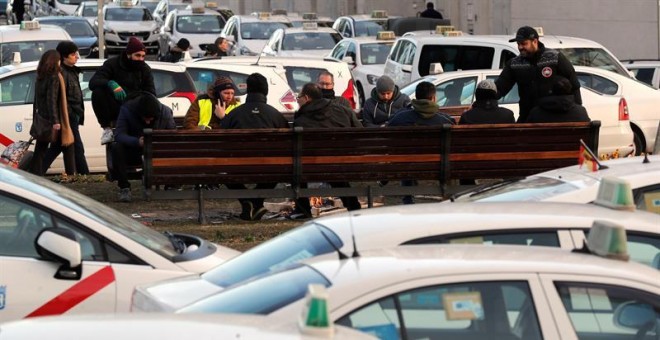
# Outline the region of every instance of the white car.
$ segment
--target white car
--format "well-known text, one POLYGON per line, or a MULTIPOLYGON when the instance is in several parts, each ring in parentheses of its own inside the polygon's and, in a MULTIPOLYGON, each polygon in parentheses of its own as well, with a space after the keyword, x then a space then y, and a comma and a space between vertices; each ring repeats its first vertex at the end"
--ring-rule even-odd
POLYGON ((377 79, 383 74, 385 61, 394 42, 394 36, 382 34, 380 36, 370 37, 345 38, 338 43, 329 54, 330 57, 341 61, 347 62, 351 68, 351 72, 355 81, 355 85, 357 89, 361 106, 363 106, 365 101, 370 98, 372 91, 375 87, 377 79))
POLYGON ((20 62, 38 61, 43 53, 50 49, 55 49, 59 42, 64 41, 72 41, 70 36, 62 27, 51 25, 41 25, 37 22, 29 21, 29 24, 22 28, 18 25, 4 25, 0 26, 0 66, 11 65, 14 61, 14 52, 20 52, 20 62))
POLYGON ((607 167, 594 172, 589 171, 577 165, 544 172, 521 179, 502 182, 474 189, 457 195, 453 200, 457 202, 477 201, 482 202, 527 201, 568 202, 583 204, 592 202, 596 199, 599 186, 605 177, 615 177, 625 180, 630 184, 637 209, 660 213, 660 155, 647 156, 648 162, 644 161, 645 157, 633 157, 614 159, 600 162, 607 167))
POLYGON ((274 31, 281 28, 293 27, 291 23, 285 16, 277 15, 270 15, 270 13, 258 13, 255 15, 235 15, 229 18, 220 35, 230 41, 233 45, 230 51, 229 55, 239 56, 241 55, 254 56, 260 55, 266 43, 274 31))
POLYGON ((219 246, 192 235, 159 233, 135 220, 96 201, 44 178, 0 165, 0 312, 0 323, 27 317, 51 315, 129 311, 131 292, 135 285, 207 271, 239 253, 235 250, 219 246))
POLYGON ((303 57, 311 57, 315 56, 322 57, 326 56, 339 41, 342 40, 342 36, 334 29, 325 27, 318 27, 317 23, 310 22, 301 27, 295 27, 276 30, 271 36, 262 51, 262 55, 269 56, 290 57, 294 57, 298 56, 303 57))
POLYGON ((635 135, 634 141, 637 155, 643 152, 649 153, 653 152, 658 153, 659 150, 653 150, 660 120, 660 109, 657 104, 660 103, 660 91, 638 80, 599 68, 589 67, 575 67, 578 78, 582 86, 589 88, 601 93, 609 95, 623 96, 627 103, 629 110, 629 118, 631 126, 635 135))
POLYGON ((499 202, 492 203, 421 204, 402 206, 391 206, 328 216, 314 220, 249 250, 205 273, 136 287, 132 300, 132 310, 146 312, 175 310, 193 302, 215 294, 230 286, 307 258, 317 257, 328 258, 337 256, 337 252, 350 255, 358 251, 411 244, 470 243, 532 245, 540 245, 570 249, 580 248, 588 230, 596 219, 619 223, 627 227, 629 252, 634 260, 650 265, 660 251, 660 234, 657 215, 646 212, 619 211, 598 206, 560 203, 499 202))
POLYGON ((76 16, 83 17, 94 27, 96 21, 98 17, 98 1, 81 1, 74 11, 72 15, 76 16))
MULTIPOLYGON (((160 27, 147 8, 143 6, 138 6, 131 5, 130 1, 123 1, 119 4, 113 3, 108 4, 103 7, 104 29, 105 46, 106 51, 120 53, 126 48, 129 38, 135 37, 142 41, 148 53, 157 53, 159 46, 160 27)), ((95 26, 99 30, 98 23, 95 21, 95 26)))
POLYGON ((356 329, 386 339, 523 339, 527 340, 554 339, 647 339, 657 334, 656 324, 660 307, 660 272, 651 268, 622 260, 606 258, 589 253, 580 253, 537 247, 502 246, 447 245, 443 246, 411 246, 361 252, 347 259, 312 259, 242 284, 181 309, 177 313, 238 313, 267 315, 271 320, 288 320, 296 315, 305 302, 305 294, 310 284, 317 291, 325 289, 331 322, 356 329))
MULTIPOLYGON (((34 99, 34 85, 36 77, 37 62, 30 62, 14 65, 10 65, 0 68, 0 107, 2 107, 2 122, 0 129, 0 150, 4 150, 6 146, 15 141, 29 139, 29 132, 32 122, 32 110, 34 99)), ((148 62, 152 70, 156 93, 162 103, 172 109, 175 117, 183 117, 196 97, 196 89, 190 77, 185 70, 185 66, 178 64, 158 62, 148 62)), ((85 120, 79 131, 84 145, 86 158, 91 172, 106 172, 106 147, 100 144, 102 129, 99 125, 94 113, 91 102, 91 92, 88 88, 88 82, 99 67, 103 64, 104 60, 94 59, 80 59, 76 65, 81 71, 80 80, 83 93, 85 110, 85 120)), ((64 168, 61 156, 50 168, 49 173, 62 173, 64 168)))
POLYGON ((216 11, 212 9, 195 7, 191 9, 183 9, 170 11, 165 20, 165 22, 161 29, 159 41, 159 56, 164 56, 175 46, 180 39, 185 38, 190 42, 190 48, 189 52, 192 58, 203 56, 206 50, 206 45, 213 45, 225 24, 223 17, 216 11))
POLYGON ((387 22, 388 18, 395 18, 392 16, 388 16, 388 12, 381 10, 375 10, 369 15, 366 14, 362 15, 351 15, 338 17, 333 24, 332 27, 340 33, 344 38, 368 36, 376 36, 378 32, 386 30, 387 22))
MULTIPOLYGON (((598 155, 611 155, 615 153, 625 156, 634 152, 634 133, 631 127, 626 102, 621 96, 604 95, 586 88, 581 88, 582 102, 592 120, 600 120, 598 155)), ((474 94, 478 83, 485 79, 495 79, 499 76, 500 70, 486 70, 475 70, 457 71, 431 75, 423 77, 401 88, 401 92, 407 94, 411 99, 415 99, 415 88, 419 82, 426 81, 433 83, 436 87, 436 99, 441 111, 457 116, 466 110, 475 100, 474 94)), ((517 119, 519 108, 519 98, 516 84, 507 95, 499 100, 500 105, 513 111, 517 119)))
POLYGON ((635 78, 657 89, 660 89, 660 60, 628 60, 626 61, 622 61, 629 71, 630 70, 634 74, 635 78))

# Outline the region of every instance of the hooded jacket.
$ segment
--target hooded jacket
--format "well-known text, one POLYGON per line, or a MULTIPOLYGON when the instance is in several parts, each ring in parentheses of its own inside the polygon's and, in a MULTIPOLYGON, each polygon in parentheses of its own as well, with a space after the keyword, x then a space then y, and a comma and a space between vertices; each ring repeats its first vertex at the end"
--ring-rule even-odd
POLYGON ((532 109, 525 123, 548 123, 571 122, 587 122, 591 121, 585 108, 581 105, 576 104, 573 95, 555 95, 539 99, 537 106, 532 109))
POLYGON ((110 80, 116 81, 123 89, 130 99, 131 94, 141 91, 149 92, 156 95, 154 80, 150 66, 144 62, 132 64, 126 54, 122 52, 120 55, 106 60, 103 64, 95 73, 90 80, 89 87, 92 92, 98 89, 109 89, 108 84, 110 80))
POLYGON ((160 111, 157 112, 151 124, 146 124, 142 118, 139 97, 126 102, 121 106, 114 134, 116 142, 131 147, 140 148, 139 142, 139 138, 144 135, 144 128, 151 128, 156 130, 161 129, 176 129, 176 125, 173 116, 172 109, 160 103, 160 111))
POLYGON ((294 119, 294 126, 313 128, 351 127, 362 127, 362 124, 358 121, 353 112, 342 105, 337 103, 330 99, 322 98, 304 104, 296 113, 294 119))
POLYGON ((430 126, 446 124, 454 125, 455 121, 452 117, 445 113, 438 112, 439 108, 438 104, 436 102, 426 99, 422 99, 418 100, 412 100, 412 107, 406 108, 398 112, 389 121, 388 126, 430 126))
POLYGON ((389 102, 384 102, 379 99, 377 90, 374 88, 371 92, 371 97, 365 101, 363 110, 361 114, 364 126, 367 127, 380 127, 387 123, 394 115, 399 110, 410 106, 411 102, 410 98, 405 94, 401 93, 398 86, 395 86, 392 98, 389 102))
POLYGON ((511 124, 515 123, 514 113, 510 110, 499 106, 497 100, 491 99, 485 100, 478 100, 473 103, 472 108, 464 112, 461 116, 458 124, 511 124))
POLYGON ((256 92, 252 92, 247 94, 245 103, 239 106, 232 111, 230 115, 225 116, 221 121, 221 127, 225 129, 239 129, 262 128, 290 128, 287 119, 275 108, 267 104, 266 95, 256 92))

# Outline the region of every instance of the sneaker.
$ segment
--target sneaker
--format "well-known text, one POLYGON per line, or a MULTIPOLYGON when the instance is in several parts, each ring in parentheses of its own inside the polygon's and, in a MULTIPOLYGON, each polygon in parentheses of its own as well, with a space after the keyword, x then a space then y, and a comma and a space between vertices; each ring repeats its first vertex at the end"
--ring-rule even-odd
POLYGON ((131 192, 130 188, 121 188, 119 192, 119 201, 122 202, 131 202, 132 197, 131 196, 131 192))
POLYGON ((104 145, 113 142, 114 138, 113 132, 112 129, 108 128, 105 128, 103 131, 101 138, 101 144, 104 145))
POLYGON ((261 219, 266 212, 268 212, 268 211, 264 206, 252 211, 251 218, 253 220, 261 220, 261 219))

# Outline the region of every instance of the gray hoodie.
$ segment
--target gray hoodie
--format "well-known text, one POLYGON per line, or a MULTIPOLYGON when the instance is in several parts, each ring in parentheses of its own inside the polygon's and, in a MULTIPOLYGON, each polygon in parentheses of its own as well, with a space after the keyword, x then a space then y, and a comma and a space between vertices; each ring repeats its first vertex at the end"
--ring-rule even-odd
POLYGON ((392 98, 389 102, 384 102, 379 99, 378 94, 375 88, 371 91, 371 98, 365 101, 364 107, 361 113, 364 127, 380 127, 387 123, 391 117, 393 117, 396 112, 403 108, 409 107, 411 104, 411 100, 407 95, 400 92, 398 86, 395 86, 392 98))

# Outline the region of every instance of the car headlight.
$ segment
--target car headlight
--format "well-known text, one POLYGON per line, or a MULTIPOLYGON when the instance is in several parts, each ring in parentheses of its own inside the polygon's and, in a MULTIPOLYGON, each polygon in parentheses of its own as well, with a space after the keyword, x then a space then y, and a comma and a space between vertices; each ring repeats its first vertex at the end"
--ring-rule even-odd
POLYGON ((367 80, 370 85, 375 85, 377 81, 380 76, 372 75, 368 74, 367 76, 367 80))
POLYGON ((160 29, 158 28, 157 28, 153 30, 152 33, 153 34, 158 34, 160 33, 160 29))

